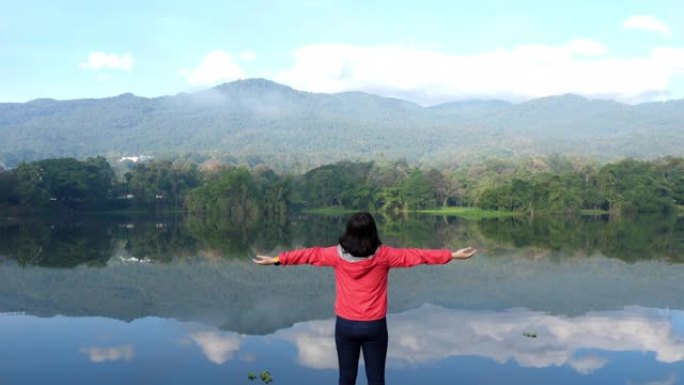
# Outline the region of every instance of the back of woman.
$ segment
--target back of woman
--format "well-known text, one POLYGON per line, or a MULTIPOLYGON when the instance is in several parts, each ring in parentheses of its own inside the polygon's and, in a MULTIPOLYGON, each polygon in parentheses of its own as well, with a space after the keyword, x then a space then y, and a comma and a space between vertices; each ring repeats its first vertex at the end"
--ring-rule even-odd
POLYGON ((275 257, 257 256, 254 262, 263 265, 276 264, 289 265, 306 264, 333 267, 335 271, 336 291, 335 307, 336 319, 335 336, 340 374, 339 385, 353 385, 356 381, 360 354, 363 350, 368 385, 385 385, 384 376, 388 342, 386 315, 387 311, 387 281, 389 269, 399 267, 410 267, 422 264, 445 264, 454 259, 468 259, 477 251, 471 248, 461 249, 455 252, 447 249, 437 250, 402 248, 393 248, 381 244, 374 219, 370 213, 357 213, 350 218, 337 246, 316 247, 285 252, 275 257))

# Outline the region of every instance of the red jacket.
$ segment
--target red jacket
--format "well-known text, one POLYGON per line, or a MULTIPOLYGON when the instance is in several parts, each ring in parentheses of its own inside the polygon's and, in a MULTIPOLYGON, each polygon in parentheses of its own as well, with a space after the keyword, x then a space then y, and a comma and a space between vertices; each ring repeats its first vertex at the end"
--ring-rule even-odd
POLYGON ((422 264, 445 264, 451 261, 452 257, 451 251, 446 249, 439 250, 397 248, 381 245, 371 257, 353 262, 342 257, 342 249, 338 246, 305 248, 282 253, 278 257, 282 265, 308 264, 318 266, 330 266, 334 268, 336 280, 336 290, 335 313, 339 316, 346 319, 367 321, 380 319, 386 316, 387 308, 387 280, 389 269, 395 267, 410 267, 422 264))

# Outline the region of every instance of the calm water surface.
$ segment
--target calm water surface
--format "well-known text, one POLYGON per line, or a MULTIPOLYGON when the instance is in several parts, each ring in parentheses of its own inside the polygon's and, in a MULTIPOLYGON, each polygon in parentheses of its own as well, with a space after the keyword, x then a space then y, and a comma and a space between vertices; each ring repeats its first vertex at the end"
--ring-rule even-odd
MULTIPOLYGON (((88 217, 7 219, 0 221, 0 384, 251 384, 246 373, 268 370, 277 384, 333 384, 338 379, 333 334, 334 283, 331 269, 309 267, 258 267, 248 261, 256 253, 272 253, 295 247, 334 244, 346 218, 297 216, 287 223, 242 225, 169 217, 88 217)), ((604 218, 466 221, 452 218, 417 217, 380 221, 383 241, 398 246, 454 248, 472 244, 483 251, 473 260, 445 265, 393 270, 390 276, 390 340, 387 375, 389 384, 684 384, 684 221, 678 217, 604 218)), ((358 384, 366 384, 362 367, 358 384)))

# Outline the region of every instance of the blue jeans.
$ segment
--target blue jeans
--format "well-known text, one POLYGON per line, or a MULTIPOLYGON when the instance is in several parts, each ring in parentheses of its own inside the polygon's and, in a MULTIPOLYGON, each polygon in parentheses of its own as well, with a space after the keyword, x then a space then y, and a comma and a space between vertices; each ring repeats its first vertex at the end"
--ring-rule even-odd
POLYGON ((338 316, 336 321, 335 338, 338 356, 339 370, 339 385, 355 385, 357 376, 360 353, 362 349, 368 385, 385 385, 384 377, 388 343, 388 336, 386 318, 370 321, 355 321, 342 318, 338 316))

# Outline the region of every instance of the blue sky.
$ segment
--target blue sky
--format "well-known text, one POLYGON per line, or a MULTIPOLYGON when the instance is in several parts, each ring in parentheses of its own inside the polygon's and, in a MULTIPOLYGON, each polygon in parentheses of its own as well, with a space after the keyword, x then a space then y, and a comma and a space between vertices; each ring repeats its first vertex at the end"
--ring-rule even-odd
POLYGON ((326 0, 182 1, 0 0, 0 102, 21 102, 44 97, 63 99, 112 96, 127 92, 148 97, 194 91, 241 78, 264 77, 311 92, 363 91, 408 99, 425 105, 472 98, 500 98, 515 100, 572 92, 592 97, 611 98, 629 103, 684 98, 684 0, 569 1, 497 0, 463 1, 344 1, 326 0))

